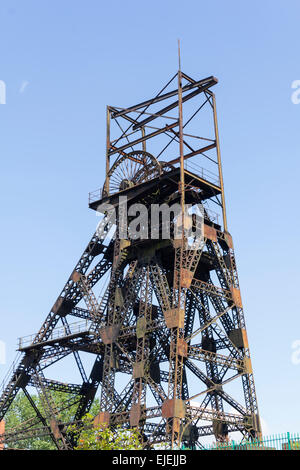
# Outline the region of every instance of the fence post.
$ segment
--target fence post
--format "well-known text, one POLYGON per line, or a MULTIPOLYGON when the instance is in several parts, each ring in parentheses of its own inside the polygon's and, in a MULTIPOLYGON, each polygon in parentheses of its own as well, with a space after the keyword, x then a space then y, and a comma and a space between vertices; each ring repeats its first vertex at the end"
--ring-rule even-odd
POLYGON ((287 433, 288 447, 289 450, 291 450, 290 434, 288 431, 287 433))

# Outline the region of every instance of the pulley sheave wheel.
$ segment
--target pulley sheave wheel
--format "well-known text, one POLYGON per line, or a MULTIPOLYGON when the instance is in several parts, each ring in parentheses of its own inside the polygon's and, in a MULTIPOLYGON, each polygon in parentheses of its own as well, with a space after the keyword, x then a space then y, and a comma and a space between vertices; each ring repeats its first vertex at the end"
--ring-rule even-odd
POLYGON ((162 167, 155 157, 149 153, 141 150, 142 151, 134 151, 120 157, 112 166, 108 174, 110 181, 110 192, 113 193, 121 191, 154 178, 160 175, 162 171, 162 167))

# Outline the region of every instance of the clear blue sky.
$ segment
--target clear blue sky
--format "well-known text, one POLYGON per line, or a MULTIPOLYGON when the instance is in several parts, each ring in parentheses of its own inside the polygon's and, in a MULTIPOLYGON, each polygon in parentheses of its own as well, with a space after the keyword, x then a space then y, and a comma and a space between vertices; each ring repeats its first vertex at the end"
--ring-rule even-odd
POLYGON ((182 1, 116 1, 111 2, 67 0, 33 1, 2 0, 0 7, 0 77, 7 85, 7 104, 0 107, 1 203, 1 320, 0 339, 7 344, 7 366, 0 365, 0 380, 15 353, 16 338, 37 331, 94 230, 97 221, 94 213, 87 208, 87 194, 103 184, 105 137, 105 104, 126 106, 150 97, 177 71, 177 37, 182 41, 182 68, 189 75, 198 79, 211 75, 219 78, 216 89, 229 226, 234 239, 261 415, 267 424, 267 432, 300 431, 299 417, 300 366, 291 363, 292 342, 300 338, 299 291, 299 136, 300 106, 291 103, 292 81, 300 79, 299 60, 300 2, 287 0, 242 2, 217 0, 208 4, 200 0, 182 1))

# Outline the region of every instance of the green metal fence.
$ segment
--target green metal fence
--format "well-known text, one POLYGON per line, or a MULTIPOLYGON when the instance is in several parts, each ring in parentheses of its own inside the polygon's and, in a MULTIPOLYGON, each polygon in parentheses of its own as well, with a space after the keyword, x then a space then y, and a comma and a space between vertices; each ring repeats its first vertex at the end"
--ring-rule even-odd
POLYGON ((266 436, 259 440, 236 442, 232 440, 227 443, 215 443, 207 446, 203 446, 203 450, 300 450, 300 433, 288 433, 276 434, 270 436, 266 436))

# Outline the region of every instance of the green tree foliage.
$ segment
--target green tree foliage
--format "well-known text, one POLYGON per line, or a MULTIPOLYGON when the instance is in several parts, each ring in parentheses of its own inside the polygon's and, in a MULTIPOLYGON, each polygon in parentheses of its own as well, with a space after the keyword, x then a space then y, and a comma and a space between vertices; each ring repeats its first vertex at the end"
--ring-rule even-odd
POLYGON ((81 430, 76 429, 74 428, 75 435, 76 433, 78 445, 74 450, 142 450, 141 438, 137 429, 124 429, 118 426, 112 429, 104 425, 92 426, 93 417, 91 414, 87 414, 82 420, 83 426, 81 430))
MULTIPOLYGON (((20 425, 24 426, 26 422, 29 425, 36 416, 35 412, 24 393, 20 392, 13 402, 4 419, 5 421, 5 432, 7 433, 15 431, 20 425)), ((30 439, 17 441, 13 444, 9 446, 19 449, 42 450, 52 450, 57 449, 50 436, 43 436, 30 439)), ((66 399, 70 399, 75 398, 70 395, 62 392, 50 392, 53 398, 57 408, 62 411, 59 414, 59 420, 63 422, 69 422, 73 419, 76 409, 76 405, 71 406, 69 409, 63 409, 65 405, 66 399)), ((32 399, 43 416, 45 417, 45 413, 40 398, 33 394, 32 399)), ((99 400, 95 399, 91 409, 91 414, 96 415, 99 411, 99 400)), ((38 423, 35 427, 42 427, 42 423, 38 423)))

